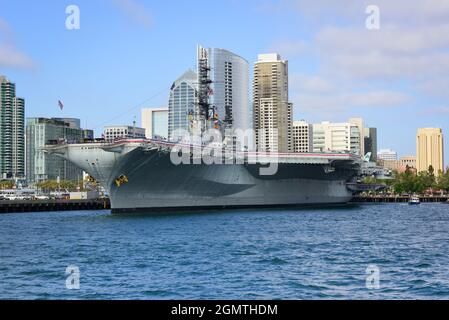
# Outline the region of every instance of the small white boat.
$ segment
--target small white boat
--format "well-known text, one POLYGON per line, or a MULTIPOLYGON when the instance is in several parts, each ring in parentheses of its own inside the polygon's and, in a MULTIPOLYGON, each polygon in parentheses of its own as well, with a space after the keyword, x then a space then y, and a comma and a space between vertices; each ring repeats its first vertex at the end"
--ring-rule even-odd
POLYGON ((419 197, 418 196, 415 196, 411 197, 409 201, 409 205, 419 205, 421 202, 419 197))

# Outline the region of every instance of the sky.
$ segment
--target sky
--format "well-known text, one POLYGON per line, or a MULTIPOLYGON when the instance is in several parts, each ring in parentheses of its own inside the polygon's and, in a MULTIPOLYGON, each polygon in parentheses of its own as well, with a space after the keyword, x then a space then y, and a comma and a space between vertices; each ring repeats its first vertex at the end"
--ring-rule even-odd
MULTIPOLYGON (((26 98, 26 117, 79 117, 84 128, 94 129, 99 136, 104 125, 140 123, 140 108, 167 106, 170 85, 189 68, 195 68, 196 45, 225 48, 247 59, 252 66, 258 54, 276 52, 289 62, 289 83, 290 99, 294 104, 294 119, 312 122, 331 121, 343 122, 352 117, 363 117, 367 126, 378 128, 378 148, 392 148, 402 156, 416 154, 416 130, 421 127, 441 127, 449 136, 449 0, 213 0, 168 1, 152 0, 18 0, 12 1, 0 0, 0 73, 16 84, 18 96, 26 98), (74 4, 80 9, 80 29, 66 29, 66 7, 74 4), (379 7, 379 29, 366 28, 368 4, 379 7), (64 101, 64 111, 59 109, 58 100, 64 101)), ((447 165, 449 162, 449 147, 445 147, 447 165)))

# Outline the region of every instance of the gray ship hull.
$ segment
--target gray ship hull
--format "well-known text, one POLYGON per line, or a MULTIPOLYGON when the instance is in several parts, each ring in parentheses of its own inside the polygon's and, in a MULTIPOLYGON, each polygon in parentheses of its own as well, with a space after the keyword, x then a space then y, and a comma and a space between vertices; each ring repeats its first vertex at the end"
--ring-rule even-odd
POLYGON ((319 204, 332 204, 347 203, 353 195, 346 188, 347 177, 341 172, 334 173, 330 176, 326 176, 321 166, 280 164, 278 173, 272 176, 258 176, 259 165, 182 165, 176 166, 172 164, 168 154, 161 154, 157 151, 146 153, 136 150, 123 159, 123 165, 116 167, 115 176, 126 175, 130 182, 118 188, 114 183, 110 187, 113 211, 118 212, 154 210, 159 211, 187 208, 204 209, 284 206, 319 204), (145 165, 130 167, 127 163, 145 163, 145 165))
POLYGON ((70 146, 53 153, 60 154, 80 167, 103 184, 110 194, 112 210, 115 213, 131 213, 135 212, 201 210, 240 208, 280 207, 346 204, 352 199, 352 192, 347 189, 347 182, 356 175, 357 171, 353 161, 343 160, 332 160, 332 169, 320 162, 295 163, 281 162, 275 175, 263 176, 259 175, 260 164, 254 164, 174 165, 170 159, 170 153, 159 148, 150 148, 125 144, 120 146, 113 146, 83 149, 79 146, 70 146), (128 182, 118 185, 115 179, 125 175, 128 182))

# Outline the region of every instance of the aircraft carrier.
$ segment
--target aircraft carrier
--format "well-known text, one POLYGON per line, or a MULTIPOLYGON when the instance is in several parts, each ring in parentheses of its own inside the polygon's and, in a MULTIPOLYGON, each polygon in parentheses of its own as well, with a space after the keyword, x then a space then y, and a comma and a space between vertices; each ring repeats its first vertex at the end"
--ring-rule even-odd
POLYGON ((106 142, 79 144, 70 144, 66 142, 45 148, 47 152, 64 158, 78 166, 101 184, 110 195, 112 211, 125 213, 155 211, 272 207, 287 206, 344 204, 351 200, 352 192, 347 185, 359 174, 361 161, 360 157, 352 154, 302 154, 267 152, 248 152, 252 149, 238 142, 232 111, 227 107, 225 119, 219 119, 215 107, 209 103, 209 97, 212 90, 211 86, 209 57, 205 49, 198 47, 198 87, 194 109, 189 111, 190 126, 188 132, 173 142, 150 140, 125 140, 106 142), (218 151, 212 165, 203 159, 204 151, 209 152, 208 147, 218 151), (191 163, 173 161, 172 156, 178 154, 180 146, 191 163), (220 140, 211 144, 207 137, 211 129, 220 133, 220 140), (266 171, 275 167, 271 173, 266 171))
POLYGON ((242 208, 304 206, 307 205, 327 205, 344 204, 350 201, 353 195, 347 184, 359 174, 361 160, 357 156, 349 154, 267 154, 263 157, 254 153, 241 153, 241 163, 235 160, 233 164, 174 164, 171 158, 171 154, 176 145, 167 142, 148 140, 124 140, 110 143, 64 144, 46 147, 46 152, 65 158, 82 169, 99 182, 109 193, 113 213, 124 213, 162 211, 203 210, 242 208), (276 163, 277 169, 273 175, 262 175, 260 170, 267 167, 267 163, 276 163), (260 161, 251 161, 252 157, 258 157, 260 161))

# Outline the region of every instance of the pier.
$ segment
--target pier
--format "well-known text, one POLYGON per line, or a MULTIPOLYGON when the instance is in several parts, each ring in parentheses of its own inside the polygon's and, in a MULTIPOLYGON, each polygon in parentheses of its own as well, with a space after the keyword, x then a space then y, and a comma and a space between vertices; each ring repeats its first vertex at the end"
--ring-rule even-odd
MULTIPOLYGON (((354 203, 407 203, 410 201, 410 197, 404 196, 355 196, 351 202, 354 203)), ((447 203, 449 200, 449 196, 419 196, 421 203, 447 203)))
MULTIPOLYGON (((15 201, 8 201, 4 200, 0 201, 0 214, 11 213, 40 212, 71 211, 105 210, 111 209, 111 208, 109 199, 97 199, 93 200, 37 200, 15 201)), ((411 197, 399 196, 357 196, 352 199, 351 203, 359 204, 368 203, 374 204, 391 203, 408 203, 411 197)), ((419 200, 423 203, 449 203, 449 196, 435 196, 431 197, 427 196, 421 196, 419 200)))
POLYGON ((68 211, 98 210, 110 209, 110 203, 109 199, 97 199, 93 200, 36 200, 14 201, 0 201, 0 214, 11 213, 38 212, 68 211))

